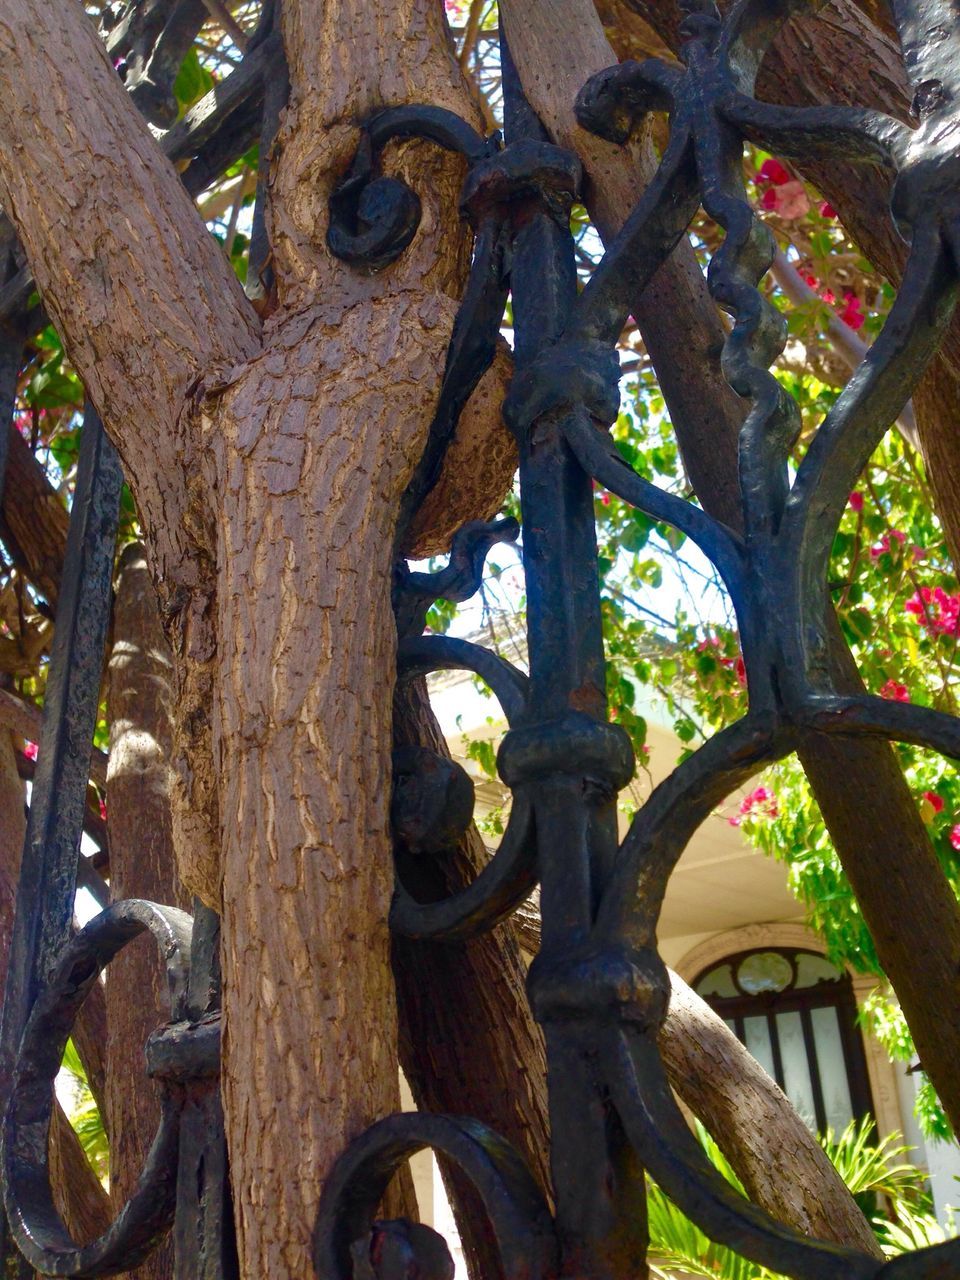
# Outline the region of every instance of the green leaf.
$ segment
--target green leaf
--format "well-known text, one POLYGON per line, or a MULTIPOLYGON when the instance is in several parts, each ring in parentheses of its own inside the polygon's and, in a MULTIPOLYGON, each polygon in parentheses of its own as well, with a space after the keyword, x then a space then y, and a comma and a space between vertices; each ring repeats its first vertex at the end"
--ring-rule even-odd
POLYGON ((192 47, 181 64, 174 82, 173 89, 182 115, 211 89, 215 82, 211 73, 201 64, 196 48, 192 47))

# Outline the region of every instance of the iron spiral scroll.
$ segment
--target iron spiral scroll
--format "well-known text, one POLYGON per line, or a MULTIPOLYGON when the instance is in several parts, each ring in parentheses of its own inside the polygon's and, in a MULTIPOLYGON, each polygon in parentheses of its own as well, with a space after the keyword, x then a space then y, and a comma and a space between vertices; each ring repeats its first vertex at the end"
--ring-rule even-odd
MULTIPOLYGON (((644 1169, 709 1237, 795 1280, 946 1280, 960 1276, 960 1240, 886 1261, 792 1232, 746 1201, 708 1164, 673 1099, 655 1041, 670 994, 655 935, 667 881, 689 839, 711 811, 755 771, 793 751, 804 734, 866 735, 916 744, 960 758, 960 720, 925 708, 843 692, 830 675, 827 558, 849 490, 931 359, 952 315, 960 282, 960 33, 949 0, 889 0, 915 93, 916 129, 871 110, 775 108, 752 97, 758 64, 780 27, 811 0, 736 0, 723 19, 712 0, 682 0, 682 64, 627 62, 591 78, 577 99, 581 126, 623 144, 651 111, 669 114, 670 136, 655 178, 581 293, 568 219, 582 179, 576 156, 551 143, 523 96, 504 42, 505 141, 482 137, 452 113, 428 106, 387 109, 367 122, 354 165, 331 202, 329 249, 360 271, 379 271, 402 254, 418 230, 418 196, 378 171, 378 154, 389 138, 418 136, 464 155, 468 168, 461 208, 475 231, 474 264, 450 345, 436 418, 402 512, 408 521, 433 484, 461 410, 491 360, 508 293, 513 298, 515 373, 503 413, 518 442, 530 674, 465 641, 421 634, 430 602, 471 596, 490 545, 520 533, 512 521, 463 528, 441 573, 417 574, 398 561, 394 591, 400 681, 450 667, 470 670, 490 684, 510 723, 497 762, 514 802, 500 848, 472 885, 446 901, 420 904, 398 879, 390 926, 406 937, 459 940, 493 927, 540 883, 543 945, 529 973, 528 996, 546 1041, 552 1140, 550 1202, 513 1149, 485 1126, 460 1117, 403 1114, 380 1121, 348 1148, 334 1168, 320 1204, 313 1245, 320 1280, 447 1280, 451 1259, 437 1233, 413 1224, 373 1220, 388 1178, 417 1148, 432 1147, 455 1161, 476 1186, 508 1280, 622 1280, 644 1272, 644 1169), (607 720, 592 482, 689 536, 719 570, 736 610, 748 683, 749 711, 682 763, 655 791, 619 841, 615 802, 635 768, 628 736, 607 720), (901 289, 881 334, 823 422, 791 482, 787 462, 799 423, 797 407, 768 370, 786 338, 782 320, 757 288, 775 252, 770 233, 754 215, 741 180, 744 139, 791 158, 827 155, 886 166, 895 176, 891 215, 911 250, 901 289), (725 377, 744 402, 740 457, 742 533, 644 480, 621 459, 608 432, 619 407, 616 339, 633 304, 703 206, 725 234, 708 272, 711 296, 734 320, 720 359, 725 377)), ((40 1274, 85 1277, 134 1267, 173 1220, 179 1280, 235 1276, 219 1091, 217 917, 199 906, 195 920, 154 903, 115 903, 67 944, 76 868, 77 817, 41 800, 59 791, 83 794, 81 743, 91 741, 120 479, 117 458, 88 410, 65 582, 81 584, 61 605, 47 707, 52 746, 41 755, 22 880, 0 1043, 0 1076, 11 1097, 2 1128, 5 1216, 20 1252, 40 1274), (69 1239, 51 1203, 46 1155, 51 1079, 77 1006, 105 963, 143 929, 159 942, 171 984, 171 1021, 148 1044, 148 1068, 164 1085, 163 1119, 136 1194, 104 1237, 80 1250, 69 1239)), ((138 51, 136 29, 123 34, 145 109, 164 115, 157 86, 184 33, 170 26, 166 45, 138 51)), ((250 63, 254 94, 230 125, 244 139, 263 104, 263 68, 277 53, 269 17, 250 63)), ((445 832, 470 820, 452 785, 439 807, 445 832)), ((416 780, 424 758, 410 756, 401 775, 416 780)))

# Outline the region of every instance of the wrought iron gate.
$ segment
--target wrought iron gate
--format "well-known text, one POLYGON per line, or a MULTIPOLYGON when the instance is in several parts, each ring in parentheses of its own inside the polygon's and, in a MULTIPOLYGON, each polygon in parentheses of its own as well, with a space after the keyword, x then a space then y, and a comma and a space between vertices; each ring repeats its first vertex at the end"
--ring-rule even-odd
MULTIPOLYGON (((503 411, 519 446, 530 675, 471 643, 422 633, 430 601, 470 596, 490 544, 520 532, 512 522, 464 527, 444 571, 431 575, 396 569, 400 680, 447 668, 472 670, 491 686, 511 724, 497 762, 514 802, 498 853, 471 887, 444 902, 421 904, 397 881, 392 928, 413 938, 462 939, 495 925, 541 884, 542 948, 529 973, 529 1000, 546 1037, 552 1141, 552 1209, 517 1155, 484 1126, 461 1118, 412 1114, 383 1119, 342 1154, 323 1195, 314 1240, 319 1277, 445 1277, 450 1261, 434 1232, 374 1226, 374 1213, 391 1174, 417 1148, 442 1150, 475 1182, 510 1280, 569 1276, 620 1279, 642 1273, 645 1245, 644 1168, 703 1231, 760 1264, 803 1280, 930 1280, 960 1276, 960 1241, 888 1261, 798 1235, 746 1202, 709 1165, 671 1096, 655 1040, 669 997, 655 930, 668 879, 688 840, 709 812, 760 767, 794 750, 802 734, 876 735, 960 757, 960 721, 926 708, 840 692, 830 680, 828 555, 849 491, 934 353, 954 310, 960 266, 960 48, 951 0, 890 0, 915 92, 916 129, 869 110, 775 108, 752 97, 755 75, 769 41, 806 0, 738 0, 722 19, 712 0, 682 0, 682 64, 625 63, 589 80, 576 104, 583 127, 622 143, 648 111, 668 112, 671 136, 653 182, 581 293, 568 218, 582 177, 576 156, 548 142, 502 46, 506 137, 486 139, 449 112, 428 106, 387 109, 368 121, 353 168, 331 204, 330 250, 362 271, 379 270, 401 255, 418 228, 416 195, 378 172, 378 155, 389 138, 423 136, 467 158, 462 206, 476 233, 472 273, 451 342, 434 429, 405 506, 408 519, 431 486, 461 408, 491 359, 508 291, 514 300, 515 374, 503 411), (688 535, 720 571, 736 610, 749 689, 749 712, 692 755, 653 794, 619 842, 614 802, 635 768, 627 734, 607 721, 592 481, 688 535), (799 411, 769 370, 784 341, 781 318, 757 288, 775 249, 741 182, 744 138, 796 159, 823 154, 884 165, 896 174, 891 216, 912 247, 902 286, 882 332, 828 415, 791 480, 787 466, 799 411), (621 459, 608 434, 619 404, 616 340, 633 301, 679 241, 701 204, 726 235, 708 270, 711 295, 734 319, 721 359, 725 376, 746 404, 740 442, 742 533, 642 479, 621 459)), ((10 1097, 3 1130, 3 1192, 12 1237, 30 1266, 45 1275, 90 1276, 131 1267, 175 1218, 178 1278, 235 1274, 218 1088, 217 918, 138 902, 115 904, 70 938, 82 801, 108 607, 119 468, 94 414, 88 410, 60 614, 24 860, 0 1045, 0 1078, 10 1097), (77 1005, 111 956, 143 929, 157 938, 171 982, 171 1022, 148 1043, 148 1069, 166 1085, 162 1126, 136 1195, 103 1239, 78 1249, 53 1210, 45 1153, 54 1078, 77 1005)), ((199 181, 261 128, 264 67, 275 67, 279 48, 268 14, 224 117, 170 131, 199 181)), ((140 54, 153 93, 188 37, 172 19, 140 54)), ((15 276, 0 297, 8 321, 29 291, 15 276)), ((18 354, 14 337, 1 394, 9 412, 18 354)))

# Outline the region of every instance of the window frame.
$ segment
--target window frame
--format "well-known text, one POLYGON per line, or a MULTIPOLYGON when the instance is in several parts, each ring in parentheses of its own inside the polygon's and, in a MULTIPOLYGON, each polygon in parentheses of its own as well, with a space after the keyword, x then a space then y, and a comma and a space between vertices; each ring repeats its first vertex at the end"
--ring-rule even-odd
POLYGON ((853 1117, 857 1121, 875 1116, 862 1035, 857 1024, 857 1006, 849 974, 839 969, 837 980, 824 979, 810 986, 796 988, 797 957, 806 954, 831 963, 823 953, 801 946, 773 945, 752 947, 720 957, 703 968, 689 985, 722 1018, 729 1023, 740 1041, 745 1046, 744 1018, 766 1016, 776 1083, 785 1092, 783 1065, 776 1019, 776 1014, 799 1012, 812 1090, 817 1131, 823 1135, 828 1128, 819 1066, 811 1016, 814 1009, 835 1007, 853 1117), (792 983, 784 990, 750 993, 742 992, 736 976, 740 964, 750 956, 771 953, 781 955, 790 963, 793 975, 792 983), (735 996, 711 996, 699 994, 698 986, 707 976, 729 964, 734 985, 742 993, 735 996))

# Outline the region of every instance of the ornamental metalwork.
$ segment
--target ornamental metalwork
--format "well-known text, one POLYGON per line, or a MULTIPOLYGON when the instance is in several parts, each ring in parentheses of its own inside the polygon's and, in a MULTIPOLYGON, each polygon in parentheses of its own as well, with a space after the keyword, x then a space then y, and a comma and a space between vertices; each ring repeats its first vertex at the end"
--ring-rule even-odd
MULTIPOLYGON (((752 95, 763 52, 804 0, 737 0, 722 18, 712 0, 682 0, 682 64, 627 62, 591 78, 576 101, 582 127, 622 144, 650 112, 668 113, 670 135, 654 179, 581 292, 569 217, 582 177, 575 155, 551 143, 523 93, 503 43, 504 135, 485 139, 452 113, 427 105, 387 109, 365 122, 354 165, 332 199, 329 250, 359 271, 378 271, 402 254, 419 226, 418 196, 377 168, 388 139, 423 137, 466 158, 462 210, 476 236, 471 274, 451 341, 433 431, 403 507, 408 522, 433 484, 461 408, 491 360, 508 293, 513 297, 515 373, 503 409, 520 455, 521 520, 468 525, 456 536, 447 569, 428 575, 397 561, 395 591, 400 680, 460 667, 487 681, 510 723, 497 762, 513 803, 501 846, 472 885, 444 901, 422 903, 397 879, 390 926, 408 937, 461 940, 502 921, 539 883, 543 942, 529 973, 528 996, 547 1043, 551 1144, 551 1204, 519 1157, 490 1129, 465 1118, 412 1113, 381 1120, 342 1153, 322 1196, 313 1245, 320 1280, 449 1276, 446 1245, 429 1228, 373 1220, 388 1178, 411 1153, 427 1146, 452 1158, 477 1187, 508 1280, 620 1280, 644 1272, 644 1169, 704 1232, 757 1263, 800 1280, 935 1280, 960 1275, 960 1240, 887 1261, 798 1234, 747 1202, 710 1165, 673 1099, 656 1044, 670 989, 655 937, 667 882, 689 838, 710 812, 759 768, 793 751, 805 733, 881 737, 960 757, 960 722, 944 713, 839 689, 831 676, 828 555, 848 493, 935 352, 956 304, 960 256, 960 61, 954 8, 945 0, 890 0, 914 91, 915 128, 868 109, 772 107, 752 95), (620 841, 614 807, 635 766, 630 741, 607 717, 592 486, 595 481, 645 513, 686 533, 719 570, 736 610, 750 697, 746 714, 691 755, 653 793, 620 841), (797 407, 768 369, 784 345, 783 319, 758 289, 776 247, 744 191, 741 158, 745 139, 797 160, 826 155, 885 166, 894 176, 891 216, 911 250, 902 285, 881 333, 824 420, 794 473, 787 466, 800 423, 797 407), (608 434, 620 404, 615 343, 632 305, 703 207, 725 234, 707 273, 711 295, 733 320, 719 362, 745 407, 740 439, 741 531, 647 482, 622 459, 608 434), (529 674, 468 641, 423 634, 428 604, 472 595, 490 545, 521 533, 528 605, 529 674)), ((115 903, 71 938, 82 800, 105 631, 120 471, 113 451, 89 409, 21 881, 0 1045, 0 1079, 9 1099, 3 1124, 3 1194, 11 1238, 29 1267, 47 1276, 97 1276, 132 1267, 173 1223, 179 1280, 235 1275, 218 1082, 217 917, 138 902, 115 903), (155 937, 170 977, 171 1019, 147 1044, 147 1069, 165 1085, 162 1124, 135 1195, 103 1238, 77 1248, 53 1210, 45 1151, 54 1077, 78 1004, 110 957, 143 930, 155 937)), ((183 176, 194 189, 277 119, 282 52, 271 9, 212 114, 189 116, 164 136, 168 154, 192 159, 183 176)), ((128 59, 131 92, 156 123, 167 121, 171 77, 204 16, 202 4, 133 3, 106 39, 128 59)), ((31 283, 16 263, 0 295, 9 335, 0 389, 9 412, 31 283)), ((470 821, 470 798, 444 774, 442 803, 422 841, 443 843, 470 821)), ((423 782, 429 754, 412 750, 396 763, 398 778, 423 782)), ((402 793, 393 816, 410 833, 402 793)))

